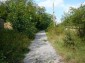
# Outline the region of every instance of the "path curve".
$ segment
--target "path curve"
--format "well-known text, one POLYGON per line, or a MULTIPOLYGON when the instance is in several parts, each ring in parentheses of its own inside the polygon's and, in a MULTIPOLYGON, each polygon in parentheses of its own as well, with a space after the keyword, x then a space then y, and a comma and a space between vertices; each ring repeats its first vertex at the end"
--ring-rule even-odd
POLYGON ((64 63, 60 61, 61 59, 61 58, 58 54, 57 55, 55 51, 49 42, 48 43, 47 37, 45 31, 41 31, 37 33, 35 37, 34 41, 32 41, 32 43, 29 48, 30 48, 31 51, 27 54, 26 55, 25 60, 24 58, 24 63, 64 63))

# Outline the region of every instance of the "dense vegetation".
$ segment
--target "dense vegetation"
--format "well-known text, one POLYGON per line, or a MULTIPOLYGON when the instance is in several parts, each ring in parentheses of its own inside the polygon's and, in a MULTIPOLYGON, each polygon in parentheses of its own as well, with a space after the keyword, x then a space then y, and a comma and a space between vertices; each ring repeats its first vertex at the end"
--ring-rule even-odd
POLYGON ((16 32, 11 30, 5 30, 1 32, 0 33, 0 63, 21 63, 22 61, 20 60, 23 60, 24 55, 23 54, 27 52, 28 51, 30 51, 26 48, 30 45, 30 39, 25 35, 21 33, 16 32))
POLYGON ((31 37, 33 37, 36 31, 39 30, 46 29, 49 25, 49 24, 51 21, 51 15, 46 13, 45 10, 45 8, 43 7, 39 7, 35 2, 34 4, 32 0, 9 0, 4 3, 0 3, 0 18, 4 19, 7 23, 7 21, 10 22, 11 22, 14 30, 18 31, 23 33, 24 31, 27 35, 28 34, 29 37, 33 36, 31 37))
POLYGON ((85 5, 82 5, 78 8, 73 8, 71 7, 69 12, 64 14, 63 18, 62 19, 62 23, 58 24, 55 28, 52 24, 49 28, 48 26, 47 34, 49 39, 54 47, 55 47, 56 51, 58 50, 58 51, 63 58, 63 59, 65 62, 66 63, 85 63, 85 59, 84 61, 85 57, 85 53, 84 55, 85 51, 85 45, 84 47, 85 43, 85 32, 84 34, 85 30, 85 5))
POLYGON ((6 29, 1 30, 0 28, 0 63, 22 63, 21 59, 22 60, 24 56, 24 54, 27 50, 27 46, 29 46, 30 42, 30 40, 34 38, 35 33, 40 30, 44 30, 47 29, 52 20, 51 19, 52 15, 49 14, 45 12, 45 8, 44 7, 40 7, 35 3, 31 0, 8 0, 5 2, 0 2, 0 19, 2 19, 6 22, 10 22, 12 26, 13 29, 12 30, 6 29))

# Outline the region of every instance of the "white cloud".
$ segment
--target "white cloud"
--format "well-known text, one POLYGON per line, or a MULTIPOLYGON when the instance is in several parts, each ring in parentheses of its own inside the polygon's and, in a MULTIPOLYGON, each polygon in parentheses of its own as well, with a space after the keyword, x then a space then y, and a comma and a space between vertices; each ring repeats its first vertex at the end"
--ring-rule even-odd
MULTIPOLYGON (((75 4, 68 4, 67 2, 67 4, 63 1, 65 0, 54 0, 55 2, 54 1, 55 7, 55 9, 60 10, 58 9, 62 9, 62 11, 60 14, 62 13, 61 17, 60 16, 56 16, 59 14, 55 14, 57 19, 55 20, 58 22, 62 21, 60 19, 62 17, 63 13, 62 12, 69 12, 71 6, 72 7, 77 8, 81 5, 81 3, 75 4)), ((52 8, 53 6, 53 0, 40 0, 42 1, 37 4, 40 6, 44 6, 45 8, 51 10, 48 8, 52 8)), ((82 3, 84 6, 85 4, 85 2, 82 3)), ((57 12, 59 11, 54 11, 57 12)))
MULTIPOLYGON (((54 0, 54 4, 55 8, 58 7, 62 8, 63 10, 61 11, 68 12, 71 6, 72 7, 77 8, 81 5, 79 4, 73 4, 75 5, 71 4, 73 5, 69 4, 65 4, 64 1, 65 0, 54 0)), ((53 0, 43 0, 39 3, 38 4, 39 6, 43 6, 47 8, 52 8, 53 6, 53 0)), ((85 2, 83 3, 84 5, 85 3, 85 2)))
POLYGON ((2 2, 7 0, 0 0, 2 2))
POLYGON ((72 5, 68 4, 63 4, 62 7, 64 10, 62 11, 67 12, 70 10, 70 7, 77 8, 81 5, 80 4, 76 4, 72 5))
MULTIPOLYGON (((53 0, 44 0, 37 5, 42 6, 49 8, 52 8, 53 6, 53 0)), ((54 0, 54 6, 57 7, 62 4, 63 4, 63 0, 54 0)))
POLYGON ((85 5, 85 2, 81 3, 84 5, 85 5))
POLYGON ((81 6, 82 5, 80 4, 85 5, 85 2, 81 3, 75 4, 70 5, 72 4, 64 4, 63 2, 62 7, 64 10, 64 12, 69 12, 70 8, 70 7, 77 8, 81 6))

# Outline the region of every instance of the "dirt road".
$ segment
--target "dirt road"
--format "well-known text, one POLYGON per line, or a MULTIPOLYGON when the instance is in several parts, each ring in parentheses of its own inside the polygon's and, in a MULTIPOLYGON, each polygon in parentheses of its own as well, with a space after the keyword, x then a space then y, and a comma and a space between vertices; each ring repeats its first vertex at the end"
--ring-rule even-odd
POLYGON ((45 31, 41 31, 37 33, 35 37, 34 41, 32 41, 32 43, 29 48, 30 48, 31 51, 27 54, 26 55, 25 60, 24 58, 24 63, 64 63, 60 61, 61 59, 61 57, 56 53, 54 49, 51 45, 49 41, 48 43, 47 37, 45 31))

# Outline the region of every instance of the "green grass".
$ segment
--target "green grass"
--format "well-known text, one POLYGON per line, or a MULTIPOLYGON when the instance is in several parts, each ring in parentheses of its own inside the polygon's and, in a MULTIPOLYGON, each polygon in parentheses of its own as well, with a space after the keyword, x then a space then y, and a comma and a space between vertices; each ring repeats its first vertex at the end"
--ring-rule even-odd
POLYGON ((0 31, 0 63, 20 63, 24 62, 22 61, 24 57, 24 54, 30 50, 26 48, 30 45, 30 40, 27 36, 22 33, 16 32, 12 30, 2 30, 4 31, 0 31))
POLYGON ((64 40, 63 40, 65 36, 65 34, 64 33, 56 34, 56 30, 55 29, 53 30, 50 29, 47 33, 48 38, 51 43, 55 49, 57 53, 59 53, 62 57, 63 59, 62 60, 66 63, 85 63, 85 43, 81 41, 78 40, 81 39, 76 37, 75 36, 76 41, 79 41, 78 44, 77 42, 75 48, 71 46, 69 47, 65 46, 64 44, 64 40))

